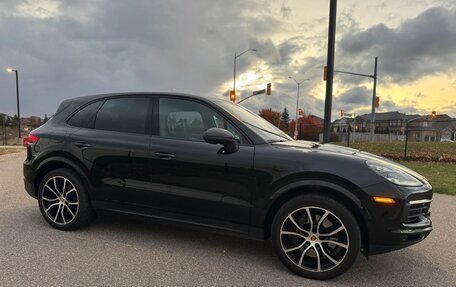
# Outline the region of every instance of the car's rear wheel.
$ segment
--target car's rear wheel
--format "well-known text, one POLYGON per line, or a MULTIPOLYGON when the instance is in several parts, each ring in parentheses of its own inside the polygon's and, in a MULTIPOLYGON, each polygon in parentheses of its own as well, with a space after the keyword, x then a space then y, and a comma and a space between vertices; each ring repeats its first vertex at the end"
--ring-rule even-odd
POLYGON ((331 198, 318 195, 309 195, 294 198, 283 205, 275 216, 272 227, 272 240, 277 253, 282 262, 292 271, 304 277, 321 280, 328 279, 338 276, 348 270, 355 261, 359 253, 361 245, 361 239, 359 227, 356 220, 348 209, 343 205, 331 198))
POLYGON ((73 230, 89 224, 95 218, 95 214, 91 207, 90 202, 83 184, 77 175, 72 171, 68 169, 58 169, 50 172, 43 177, 40 184, 38 194, 38 201, 41 213, 48 223, 56 229, 65 230, 73 230))

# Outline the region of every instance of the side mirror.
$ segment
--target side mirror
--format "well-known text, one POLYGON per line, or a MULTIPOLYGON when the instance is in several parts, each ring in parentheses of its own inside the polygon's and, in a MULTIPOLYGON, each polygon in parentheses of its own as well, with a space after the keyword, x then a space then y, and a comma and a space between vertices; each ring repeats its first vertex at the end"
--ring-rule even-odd
POLYGON ((220 144, 224 146, 218 153, 225 154, 229 154, 237 152, 239 149, 239 142, 231 132, 225 129, 217 128, 209 128, 203 135, 204 140, 208 143, 213 144, 220 144))

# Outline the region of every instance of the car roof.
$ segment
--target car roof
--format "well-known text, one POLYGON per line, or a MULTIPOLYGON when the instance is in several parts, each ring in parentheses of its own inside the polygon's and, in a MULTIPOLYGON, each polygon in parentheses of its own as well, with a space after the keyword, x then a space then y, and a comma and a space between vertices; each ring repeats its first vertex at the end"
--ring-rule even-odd
POLYGON ((140 95, 161 96, 171 96, 187 98, 191 98, 198 99, 206 101, 210 101, 210 99, 203 97, 190 94, 181 93, 159 92, 121 92, 119 93, 113 93, 97 94, 78 97, 73 98, 69 100, 77 102, 89 102, 94 100, 112 97, 121 96, 135 96, 140 95))

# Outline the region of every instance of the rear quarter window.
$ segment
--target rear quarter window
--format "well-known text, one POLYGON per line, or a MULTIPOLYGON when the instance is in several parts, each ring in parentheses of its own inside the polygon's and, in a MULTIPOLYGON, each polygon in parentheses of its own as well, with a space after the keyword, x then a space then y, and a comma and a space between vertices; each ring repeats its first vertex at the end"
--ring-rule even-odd
POLYGON ((103 101, 98 101, 88 105, 81 109, 77 112, 68 120, 68 124, 72 126, 86 128, 93 128, 94 125, 97 112, 103 103, 103 101))

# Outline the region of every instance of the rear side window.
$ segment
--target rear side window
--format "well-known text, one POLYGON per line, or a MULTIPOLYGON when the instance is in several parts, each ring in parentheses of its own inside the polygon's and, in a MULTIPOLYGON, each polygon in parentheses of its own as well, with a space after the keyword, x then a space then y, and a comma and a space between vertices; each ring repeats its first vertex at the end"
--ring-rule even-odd
POLYGON ((75 114, 72 116, 68 122, 68 124, 76 127, 89 128, 93 128, 95 120, 96 114, 101 105, 102 105, 103 101, 98 101, 88 105, 80 110, 75 114))
POLYGON ((146 133, 146 123, 149 107, 149 98, 145 97, 130 97, 126 98, 122 98, 108 99, 98 112, 96 118, 95 125, 95 129, 111 131, 144 134, 146 133))

